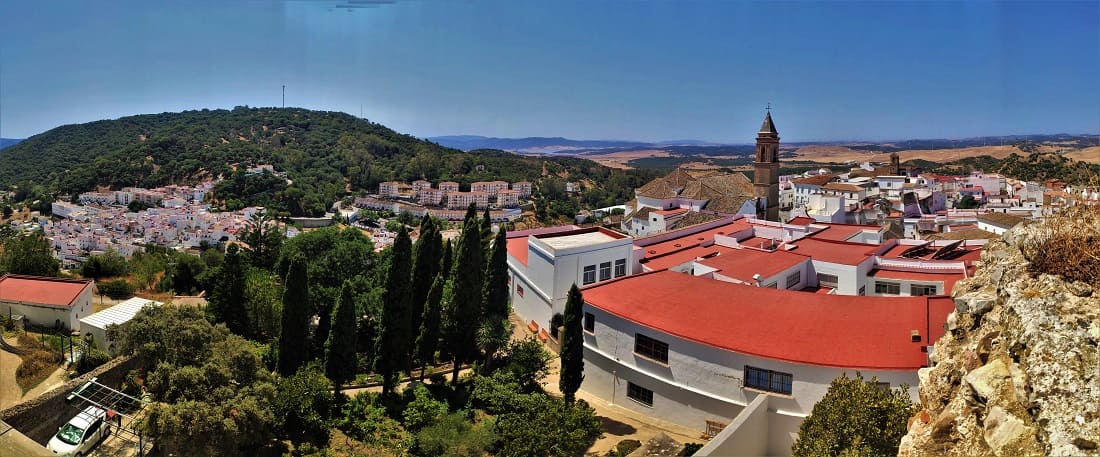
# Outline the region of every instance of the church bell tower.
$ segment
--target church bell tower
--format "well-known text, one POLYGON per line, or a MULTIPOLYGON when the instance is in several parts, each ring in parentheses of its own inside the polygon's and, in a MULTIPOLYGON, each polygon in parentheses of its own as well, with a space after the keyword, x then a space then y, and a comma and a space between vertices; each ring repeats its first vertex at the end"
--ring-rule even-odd
POLYGON ((780 139, 771 117, 770 104, 767 113, 756 140, 756 150, 754 168, 754 197, 766 199, 766 204, 758 206, 758 218, 765 219, 769 221, 779 221, 779 187, 778 183, 779 173, 778 148, 780 139))

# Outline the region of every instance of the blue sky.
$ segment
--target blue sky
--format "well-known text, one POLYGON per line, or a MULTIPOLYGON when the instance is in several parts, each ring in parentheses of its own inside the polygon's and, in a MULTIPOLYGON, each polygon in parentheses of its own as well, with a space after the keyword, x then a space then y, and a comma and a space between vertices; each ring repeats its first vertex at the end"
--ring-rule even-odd
POLYGON ((642 140, 690 139, 750 143, 768 101, 784 141, 859 139, 950 138, 986 135, 1046 133, 1100 133, 1100 2, 1053 3, 757 2, 715 1, 698 2, 407 0, 350 10, 336 5, 366 6, 380 0, 310 1, 0 1, 0 136, 26 137, 60 125, 135 114, 237 106, 279 106, 281 85, 286 84, 286 105, 349 112, 417 136, 464 134, 642 140))

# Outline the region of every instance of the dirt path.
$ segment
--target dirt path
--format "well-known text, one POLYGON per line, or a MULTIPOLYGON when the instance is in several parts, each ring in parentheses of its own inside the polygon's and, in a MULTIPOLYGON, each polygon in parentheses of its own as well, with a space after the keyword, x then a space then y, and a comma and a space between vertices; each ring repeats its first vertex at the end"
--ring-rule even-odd
MULTIPOLYGON (((22 360, 19 356, 5 351, 0 351, 0 410, 5 409, 26 400, 34 398, 62 384, 67 380, 64 368, 58 368, 45 380, 30 390, 24 395, 16 379, 16 372, 22 360)), ((4 338, 10 344, 17 347, 17 341, 13 338, 4 338)))

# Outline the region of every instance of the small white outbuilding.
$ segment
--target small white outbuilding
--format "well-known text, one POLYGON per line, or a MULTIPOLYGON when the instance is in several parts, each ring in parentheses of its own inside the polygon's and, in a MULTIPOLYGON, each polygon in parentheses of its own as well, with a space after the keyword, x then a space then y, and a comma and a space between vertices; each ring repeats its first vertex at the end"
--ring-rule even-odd
POLYGON ((80 330, 83 335, 91 334, 98 348, 107 352, 114 356, 115 352, 112 342, 106 338, 106 327, 112 324, 120 325, 129 321, 141 310, 147 306, 159 306, 164 303, 138 297, 134 297, 103 310, 87 316, 80 319, 80 330))

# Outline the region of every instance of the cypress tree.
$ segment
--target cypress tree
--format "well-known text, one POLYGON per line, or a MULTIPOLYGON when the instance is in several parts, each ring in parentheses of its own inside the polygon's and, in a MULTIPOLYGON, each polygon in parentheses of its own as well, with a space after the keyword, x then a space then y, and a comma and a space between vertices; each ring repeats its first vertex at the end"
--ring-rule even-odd
POLYGON ((559 387, 566 401, 572 403, 575 398, 575 393, 580 387, 584 377, 583 344, 582 324, 583 314, 583 299, 580 291, 574 283, 568 294, 564 312, 564 326, 561 350, 561 371, 559 381, 559 387))
POLYGON ((444 275, 440 273, 435 278, 426 299, 416 344, 417 359, 421 362, 420 380, 423 381, 425 368, 427 364, 434 362, 434 356, 439 344, 441 319, 441 301, 446 280, 444 275))
POLYGON ((435 223, 431 217, 426 216, 421 220, 420 231, 420 236, 414 246, 414 258, 412 272, 412 279, 411 296, 409 302, 411 323, 410 327, 413 332, 418 332, 421 326, 421 319, 424 312, 425 301, 434 280, 439 271, 442 246, 441 237, 435 223))
POLYGON ((295 256, 290 265, 285 282, 279 348, 278 371, 284 376, 291 376, 306 362, 310 347, 308 339, 308 329, 311 312, 309 300, 309 285, 305 260, 300 256, 295 256))
POLYGON ((440 272, 442 272, 445 277, 450 278, 452 274, 454 255, 451 239, 448 239, 444 245, 440 272))
POLYGON ((399 372, 408 372, 414 338, 411 327, 409 299, 410 294, 411 242, 406 230, 403 225, 399 230, 392 248, 390 268, 387 275, 383 297, 383 309, 375 370, 383 376, 383 394, 393 392, 399 372))
POLYGON ((464 222, 461 236, 457 244, 457 253, 454 267, 453 294, 448 311, 448 319, 446 343, 451 353, 454 364, 451 382, 457 381, 459 371, 462 364, 473 360, 478 351, 477 336, 481 314, 483 294, 483 274, 482 253, 479 224, 476 215, 475 205, 471 204, 467 213, 467 218, 464 222))
POLYGON ((480 239, 484 258, 488 258, 490 254, 490 246, 493 239, 493 235, 491 230, 492 222, 490 212, 488 207, 486 207, 480 221, 480 239))
POLYGON ((484 307, 481 338, 481 345, 486 357, 486 367, 490 366, 494 355, 508 340, 510 328, 508 324, 509 296, 506 238, 506 231, 503 227, 498 231, 491 247, 490 256, 486 265, 484 296, 484 307))
POLYGON ((356 345, 357 341, 357 327, 355 297, 354 290, 350 281, 345 281, 342 286, 340 296, 332 320, 332 327, 327 344, 325 362, 325 374, 335 385, 338 393, 341 385, 354 378, 357 367, 356 345))
POLYGON ((241 253, 238 246, 234 244, 228 247, 222 264, 213 275, 214 281, 209 303, 209 308, 215 322, 225 323, 229 330, 239 335, 247 336, 251 334, 246 306, 245 289, 246 266, 244 262, 244 257, 241 253))

